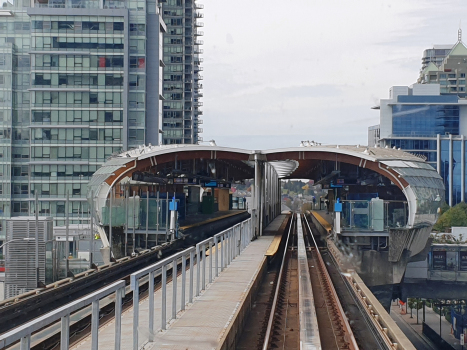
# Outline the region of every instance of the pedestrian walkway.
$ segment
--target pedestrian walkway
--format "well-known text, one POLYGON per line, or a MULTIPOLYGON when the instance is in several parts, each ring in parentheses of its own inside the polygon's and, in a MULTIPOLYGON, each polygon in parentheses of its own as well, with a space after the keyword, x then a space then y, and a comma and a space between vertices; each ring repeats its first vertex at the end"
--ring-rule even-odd
MULTIPOLYGON (((154 312, 155 316, 154 327, 156 331, 153 336, 154 342, 147 342, 151 336, 148 325, 149 303, 147 298, 140 301, 139 310, 138 347, 146 349, 194 349, 204 350, 217 348, 218 344, 224 341, 228 331, 235 321, 242 308, 244 301, 248 300, 250 290, 256 280, 258 275, 264 271, 266 259, 264 255, 275 236, 262 236, 248 245, 214 281, 213 283, 207 286, 206 290, 182 311, 178 312, 177 318, 169 323, 166 331, 161 331, 161 289, 155 292, 154 312)), ((130 308, 122 314, 122 330, 121 349, 132 349, 133 338, 132 334, 133 324, 133 308, 130 308)), ((99 330, 99 349, 110 350, 114 348, 115 323, 111 321, 99 330)), ((89 337, 71 349, 78 350, 91 349, 91 338, 89 337)), ((171 310, 172 300, 172 283, 167 283, 167 310, 171 310)), ((181 291, 178 287, 177 301, 181 300, 181 291)), ((178 276, 176 284, 180 285, 182 276, 178 276)), ((209 263, 205 266, 209 270, 209 263)))
MULTIPOLYGON (((412 342, 417 349, 418 350, 436 350, 437 348, 423 333, 422 329, 423 315, 423 309, 418 309, 418 325, 417 322, 417 314, 415 308, 412 312, 412 317, 411 319, 410 307, 407 307, 408 311, 404 314, 402 314, 399 305, 393 303, 391 306, 391 316, 412 342)), ((455 349, 462 349, 459 340, 455 338, 451 331, 451 325, 442 315, 441 320, 441 328, 442 338, 455 349)), ((430 307, 426 306, 425 309, 425 323, 437 333, 439 334, 440 326, 440 316, 436 313, 430 307)))

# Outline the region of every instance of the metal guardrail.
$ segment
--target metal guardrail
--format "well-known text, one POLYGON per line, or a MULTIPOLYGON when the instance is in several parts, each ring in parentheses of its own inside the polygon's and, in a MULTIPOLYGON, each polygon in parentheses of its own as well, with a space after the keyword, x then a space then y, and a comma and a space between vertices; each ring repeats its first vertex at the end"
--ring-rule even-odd
MULTIPOLYGON (((130 287, 133 292, 133 349, 138 350, 139 302, 140 302, 139 287, 141 279, 149 278, 149 340, 153 341, 154 331, 154 278, 157 273, 161 273, 162 286, 161 327, 164 331, 168 321, 176 318, 177 312, 185 309, 186 303, 186 271, 187 260, 189 257, 189 294, 188 303, 192 303, 194 294, 194 262, 196 253, 196 297, 206 288, 206 250, 209 249, 209 283, 213 282, 213 262, 215 266, 214 277, 219 276, 219 268, 222 272, 231 262, 250 243, 252 236, 252 222, 250 218, 227 229, 199 243, 195 247, 191 247, 136 272, 130 275, 130 287), (173 269, 173 287, 172 310, 171 318, 167 320, 166 309, 167 287, 167 271, 171 264, 173 269), (177 309, 177 265, 181 258, 182 266, 181 300, 179 309, 177 309)), ((61 333, 60 350, 69 349, 70 314, 92 303, 91 326, 91 350, 98 350, 99 308, 99 300, 115 292, 115 344, 114 349, 121 350, 121 327, 122 299, 125 294, 125 281, 121 280, 50 312, 0 336, 0 349, 20 341, 20 350, 29 350, 31 346, 31 334, 61 319, 61 333)))
POLYGON ((366 286, 358 274, 353 270, 348 270, 343 266, 348 266, 347 260, 336 246, 332 240, 328 239, 326 241, 329 253, 338 265, 340 270, 344 272, 343 275, 354 295, 358 300, 363 309, 362 312, 365 312, 383 341, 387 349, 394 350, 415 350, 412 344, 398 327, 387 312, 372 293, 366 286))
POLYGON ((194 281, 194 259, 196 253, 196 285, 195 296, 199 296, 202 290, 206 289, 206 250, 209 249, 209 283, 213 282, 213 255, 215 267, 215 278, 219 273, 219 250, 221 257, 220 268, 222 272, 230 263, 248 245, 252 237, 251 219, 248 219, 225 230, 199 243, 195 247, 191 247, 134 273, 130 277, 130 285, 133 292, 133 349, 138 350, 139 306, 139 279, 149 275, 149 290, 148 294, 149 300, 149 341, 153 341, 154 331, 154 279, 156 272, 161 272, 161 292, 162 296, 161 311, 161 330, 166 330, 167 323, 176 318, 178 311, 185 310, 186 303, 186 290, 187 286, 186 269, 187 258, 189 258, 189 294, 188 303, 193 303, 194 281), (172 309, 171 317, 167 320, 167 270, 169 265, 172 265, 172 277, 172 309), (182 264, 181 292, 180 309, 177 308, 177 266, 180 259, 182 264))
POLYGON ((114 349, 120 350, 121 340, 121 327, 122 299, 124 295, 125 281, 121 280, 57 309, 31 321, 15 329, 0 336, 0 349, 9 346, 20 339, 20 350, 29 350, 30 346, 31 334, 44 327, 60 319, 61 319, 61 334, 60 349, 64 350, 69 348, 69 336, 70 314, 92 303, 91 344, 93 350, 98 349, 99 308, 99 300, 115 292, 115 344, 114 349))

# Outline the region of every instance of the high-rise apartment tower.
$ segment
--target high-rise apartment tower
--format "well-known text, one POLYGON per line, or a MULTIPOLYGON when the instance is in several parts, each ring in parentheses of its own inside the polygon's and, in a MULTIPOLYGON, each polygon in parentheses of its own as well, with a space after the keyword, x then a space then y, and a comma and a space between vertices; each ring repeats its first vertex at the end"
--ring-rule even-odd
POLYGON ((163 5, 163 17, 168 29, 164 37, 164 59, 163 94, 164 98, 163 105, 163 144, 195 144, 202 141, 201 134, 203 130, 199 127, 202 123, 200 117, 203 113, 201 108, 202 86, 202 58, 200 57, 203 52, 201 48, 203 32, 199 29, 204 26, 200 20, 204 15, 199 11, 204 8, 194 0, 167 0, 163 5))
POLYGON ((64 224, 66 194, 70 195, 69 215, 74 223, 87 214, 86 189, 90 177, 111 154, 143 144, 158 144, 162 120, 162 33, 166 31, 158 0, 13 0, 4 2, 0 12, 0 218, 34 214, 34 192, 38 191, 39 201, 38 210, 41 216, 52 216, 57 224, 64 224))

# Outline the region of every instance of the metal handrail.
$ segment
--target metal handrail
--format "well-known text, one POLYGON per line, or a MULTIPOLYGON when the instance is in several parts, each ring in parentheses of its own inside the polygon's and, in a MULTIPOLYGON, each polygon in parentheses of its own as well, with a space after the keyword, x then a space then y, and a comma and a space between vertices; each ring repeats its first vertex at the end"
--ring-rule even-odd
POLYGON ((122 299, 124 295, 125 281, 121 280, 88 295, 63 306, 14 329, 0 336, 0 349, 8 346, 19 340, 21 350, 29 350, 31 345, 31 334, 44 327, 60 319, 61 319, 61 334, 60 349, 69 349, 69 338, 70 314, 92 303, 91 339, 92 349, 98 349, 99 307, 99 300, 115 292, 116 293, 115 302, 115 349, 120 350, 121 340, 121 327, 122 299))
MULTIPOLYGON (((139 305, 140 298, 139 293, 139 279, 148 275, 149 275, 149 289, 148 293, 149 303, 149 338, 153 337, 154 321, 154 280, 156 272, 161 272, 162 276, 162 293, 161 316, 161 326, 164 331, 166 328, 166 298, 167 276, 167 267, 169 264, 173 264, 173 271, 172 275, 174 284, 173 288, 176 294, 177 265, 179 258, 182 258, 182 273, 184 273, 184 267, 186 267, 186 261, 188 254, 190 257, 190 268, 192 268, 194 247, 191 247, 181 252, 177 253, 162 260, 156 263, 138 271, 130 275, 130 288, 133 292, 133 349, 137 350, 138 348, 139 305)), ((176 297, 172 301, 172 314, 176 313, 176 297)), ((190 286, 193 282, 192 273, 190 275, 190 286)), ((184 291, 185 282, 185 278, 183 278, 183 289, 184 291)))
MULTIPOLYGON (((227 229, 199 243, 195 247, 191 247, 164 259, 150 266, 144 268, 130 275, 130 288, 133 292, 133 349, 138 349, 139 303, 140 299, 138 286, 148 278, 149 288, 149 341, 153 341, 154 335, 154 280, 156 273, 161 273, 162 284, 161 327, 165 331, 167 322, 166 311, 167 267, 172 264, 173 287, 172 316, 170 320, 175 319, 178 311, 177 306, 177 266, 181 258, 182 268, 182 282, 180 310, 185 310, 186 278, 186 265, 188 256, 190 267, 189 303, 193 303, 194 281, 194 272, 195 250, 197 254, 197 294, 207 286, 205 277, 206 265, 206 247, 210 248, 209 283, 213 281, 212 271, 213 257, 212 250, 213 242, 216 246, 215 255, 215 278, 219 275, 218 255, 221 250, 221 272, 250 243, 252 236, 252 222, 250 218, 227 229), (200 270, 200 265, 203 265, 203 272, 201 276, 200 270), (202 276, 203 286, 199 281, 202 276)), ((42 316, 0 336, 0 349, 20 340, 20 350, 29 350, 31 345, 31 334, 61 318, 61 349, 68 349, 69 343, 70 314, 92 303, 91 340, 91 349, 98 350, 99 308, 99 300, 115 292, 115 350, 121 350, 121 327, 122 299, 125 294, 125 281, 121 280, 42 316)))
POLYGON ((181 252, 175 254, 130 275, 130 286, 133 293, 133 349, 138 350, 139 306, 139 280, 149 274, 149 289, 148 293, 149 303, 149 341, 153 341, 154 333, 154 279, 156 272, 161 272, 161 289, 162 293, 161 314, 161 329, 166 331, 167 323, 176 318, 178 311, 184 311, 187 303, 192 303, 194 295, 194 262, 196 253, 196 285, 195 296, 199 296, 201 291, 206 289, 206 249, 210 250, 209 267, 209 283, 212 283, 213 255, 212 247, 215 246, 215 277, 219 275, 218 256, 221 250, 221 271, 251 242, 251 218, 250 218, 227 229, 181 252), (172 263, 172 310, 171 317, 167 318, 167 268, 172 263), (180 259, 182 263, 181 272, 182 272, 180 309, 177 309, 177 266, 180 259), (186 268, 187 258, 189 258, 189 295, 188 302, 186 302, 186 268))

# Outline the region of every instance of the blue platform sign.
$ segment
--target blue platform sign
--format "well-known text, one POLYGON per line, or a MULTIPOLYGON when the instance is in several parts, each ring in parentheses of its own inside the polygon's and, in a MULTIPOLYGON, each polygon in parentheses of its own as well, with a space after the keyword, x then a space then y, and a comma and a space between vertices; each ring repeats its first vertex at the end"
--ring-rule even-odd
POLYGON ((342 203, 341 203, 339 198, 337 198, 337 200, 334 204, 334 211, 337 212, 342 212, 342 203))
POLYGON ((169 210, 172 211, 177 211, 178 209, 178 202, 176 202, 176 198, 174 196, 173 198, 169 203, 169 210))

